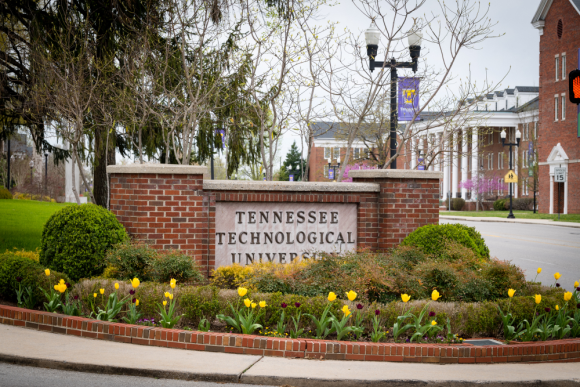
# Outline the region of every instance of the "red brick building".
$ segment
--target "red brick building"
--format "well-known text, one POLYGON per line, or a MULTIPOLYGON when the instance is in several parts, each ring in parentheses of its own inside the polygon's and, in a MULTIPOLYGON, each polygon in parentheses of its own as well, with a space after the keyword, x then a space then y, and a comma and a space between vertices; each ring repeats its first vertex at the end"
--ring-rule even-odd
POLYGON ((578 106, 569 102, 568 87, 569 89, 568 72, 580 66, 579 58, 580 44, 580 0, 542 0, 532 21, 532 25, 539 30, 540 35, 539 126, 539 174, 541 196, 539 210, 543 213, 556 213, 560 202, 560 213, 580 213, 580 134, 578 106), (566 172, 566 182, 558 183, 554 181, 554 168, 564 168, 566 172))

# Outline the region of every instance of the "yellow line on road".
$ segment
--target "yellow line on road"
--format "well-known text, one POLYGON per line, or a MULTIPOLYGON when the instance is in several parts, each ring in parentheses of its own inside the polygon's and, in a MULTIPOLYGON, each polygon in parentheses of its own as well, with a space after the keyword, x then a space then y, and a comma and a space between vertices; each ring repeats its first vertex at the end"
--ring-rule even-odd
POLYGON ((535 243, 551 245, 558 246, 580 249, 580 246, 576 246, 553 243, 545 242, 540 242, 536 240, 521 239, 502 236, 487 234, 483 234, 483 233, 480 235, 498 238, 514 240, 518 241, 535 243))

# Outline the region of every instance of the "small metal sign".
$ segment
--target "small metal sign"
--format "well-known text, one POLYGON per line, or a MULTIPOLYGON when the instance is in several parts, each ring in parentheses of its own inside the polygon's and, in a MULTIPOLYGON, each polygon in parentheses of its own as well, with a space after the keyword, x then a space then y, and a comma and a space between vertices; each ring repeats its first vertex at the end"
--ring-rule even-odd
POLYGON ((554 168, 554 181, 558 183, 566 182, 566 168, 554 168))
POLYGON ((513 170, 511 170, 505 175, 504 179, 505 183, 516 183, 518 182, 518 178, 516 174, 513 170))
POLYGON ((334 180, 334 169, 332 168, 330 168, 328 172, 328 177, 330 180, 334 180))

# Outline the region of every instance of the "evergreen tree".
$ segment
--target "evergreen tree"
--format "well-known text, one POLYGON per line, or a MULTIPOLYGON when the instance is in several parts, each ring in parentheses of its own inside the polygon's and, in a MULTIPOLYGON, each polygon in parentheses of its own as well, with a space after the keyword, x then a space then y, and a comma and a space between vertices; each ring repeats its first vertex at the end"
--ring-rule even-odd
POLYGON ((280 181, 289 181, 289 176, 291 173, 294 174, 294 181, 302 180, 302 173, 304 172, 305 162, 295 142, 294 142, 291 147, 282 166, 280 173, 280 181))

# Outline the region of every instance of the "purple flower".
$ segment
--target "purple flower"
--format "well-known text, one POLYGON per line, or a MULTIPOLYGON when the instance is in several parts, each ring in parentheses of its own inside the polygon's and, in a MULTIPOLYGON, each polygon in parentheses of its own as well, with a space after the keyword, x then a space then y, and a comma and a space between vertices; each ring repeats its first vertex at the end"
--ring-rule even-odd
POLYGON ((71 287, 70 283, 66 282, 68 283, 65 283, 66 287, 69 288, 71 287))
POLYGON ((296 308, 298 308, 302 305, 298 302, 296 302, 295 305, 296 308))
POLYGON ((551 308, 547 307, 546 306, 545 310, 548 314, 549 313, 551 312, 551 308))
POLYGON ((577 287, 576 290, 580 292, 580 287, 577 287))
POLYGON ((359 304, 356 305, 357 309, 361 310, 362 308, 363 310, 363 305, 359 303, 359 304))
POLYGON ((281 305, 282 308, 286 308, 288 305, 287 304, 283 302, 281 305))
POLYGON ((376 316, 380 315, 380 311, 378 308, 376 311, 375 309, 375 314, 376 316))
POLYGON ((17 278, 16 276, 16 280, 17 282, 21 282, 22 281, 22 277, 18 276, 17 278))
POLYGON ((578 309, 580 309, 580 303, 578 303, 577 306, 578 309))
POLYGON ((74 296, 74 300, 76 300, 80 297, 77 295, 76 295, 74 296))
POLYGON ((410 341, 409 337, 408 339, 407 337, 406 342, 409 343, 410 341))
POLYGON ((431 311, 429 313, 429 317, 433 317, 437 314, 435 312, 431 311))
POLYGON ((129 293, 132 295, 136 294, 135 293, 135 290, 131 289, 129 293))
POLYGON ((558 283, 556 283, 556 287, 560 288, 558 287, 562 286, 558 283))
POLYGON ((135 303, 136 302, 136 298, 133 298, 132 301, 132 303, 135 303))

